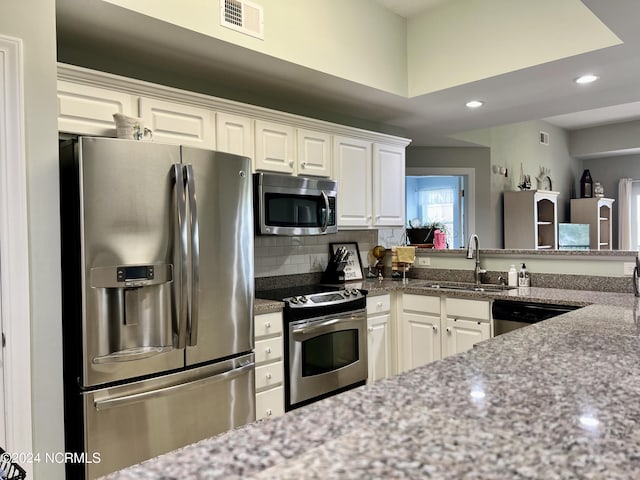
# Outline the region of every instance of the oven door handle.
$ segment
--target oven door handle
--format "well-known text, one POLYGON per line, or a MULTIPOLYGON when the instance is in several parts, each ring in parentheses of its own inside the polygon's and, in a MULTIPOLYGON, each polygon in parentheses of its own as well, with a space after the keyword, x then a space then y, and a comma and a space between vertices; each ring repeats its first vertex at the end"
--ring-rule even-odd
POLYGON ((318 324, 313 324, 309 326, 293 330, 292 333, 295 334, 303 334, 315 331, 334 324, 339 323, 342 319, 336 318, 330 320, 322 322, 318 324))

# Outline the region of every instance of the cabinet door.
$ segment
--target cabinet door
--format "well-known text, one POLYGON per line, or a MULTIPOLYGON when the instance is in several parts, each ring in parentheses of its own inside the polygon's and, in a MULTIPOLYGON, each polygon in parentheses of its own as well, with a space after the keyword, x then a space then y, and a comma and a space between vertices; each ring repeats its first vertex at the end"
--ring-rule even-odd
POLYGON ((384 314, 373 316, 368 318, 367 322, 368 326, 368 376, 367 383, 371 383, 377 380, 389 377, 391 374, 391 342, 390 333, 391 319, 390 314, 384 314))
POLYGON ((294 128, 288 126, 260 120, 255 120, 255 166, 256 170, 260 170, 292 174, 295 173, 294 128))
POLYGON ((225 152, 254 158, 254 144, 253 123, 251 119, 236 115, 225 113, 216 113, 216 149, 225 152))
POLYGON ((478 321, 447 317, 445 328, 443 345, 444 347, 443 358, 452 355, 466 351, 472 348, 474 344, 490 338, 490 323, 478 321))
POLYGON ((213 112, 208 109, 142 97, 140 101, 140 114, 146 127, 151 129, 153 133, 153 140, 158 142, 193 146, 208 149, 215 149, 213 118, 213 112))
POLYGON ((375 144, 373 152, 373 226, 404 226, 405 222, 405 148, 375 144))
POLYGON ((401 349, 402 367, 402 371, 406 371, 419 366, 432 362, 441 358, 440 333, 440 325, 441 321, 439 316, 417 313, 403 312, 401 321, 402 323, 402 344, 401 349))
POLYGON ((331 171, 331 135, 302 129, 297 129, 297 163, 298 167, 297 171, 298 175, 325 177, 330 177, 331 171))
POLYGON ((58 113, 58 131, 82 135, 90 135, 115 137, 116 132, 113 114, 120 113, 134 117, 138 117, 138 98, 129 94, 101 88, 77 84, 72 82, 58 81, 57 87, 58 113))
POLYGON ((333 174, 338 183, 338 203, 337 207, 338 219, 338 227, 371 227, 372 220, 371 198, 372 194, 371 173, 371 143, 365 141, 343 137, 334 137, 334 163, 333 174))

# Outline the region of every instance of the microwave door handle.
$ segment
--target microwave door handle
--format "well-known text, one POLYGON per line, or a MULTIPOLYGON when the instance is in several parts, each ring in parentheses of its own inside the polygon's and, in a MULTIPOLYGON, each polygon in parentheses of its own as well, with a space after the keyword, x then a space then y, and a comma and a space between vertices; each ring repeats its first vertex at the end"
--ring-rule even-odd
POLYGON ((176 259, 176 276, 180 281, 173 283, 179 285, 179 291, 177 297, 177 343, 176 348, 180 349, 185 348, 186 343, 187 321, 187 273, 186 266, 188 258, 187 244, 188 238, 186 219, 186 210, 184 180, 182 167, 179 163, 172 166, 172 178, 175 182, 176 202, 176 221, 178 228, 178 256, 176 259))
POLYGON ((321 191, 321 193, 325 206, 325 217, 324 222, 321 228, 321 231, 324 232, 326 231, 328 226, 329 220, 329 210, 330 206, 329 201, 327 194, 323 191, 321 191))
POLYGON ((200 268, 199 245, 199 229, 195 185, 195 181, 193 167, 190 163, 185 166, 186 175, 187 195, 189 206, 189 219, 191 246, 191 294, 189 298, 189 335, 188 346, 194 346, 197 344, 197 339, 199 312, 199 280, 200 268))

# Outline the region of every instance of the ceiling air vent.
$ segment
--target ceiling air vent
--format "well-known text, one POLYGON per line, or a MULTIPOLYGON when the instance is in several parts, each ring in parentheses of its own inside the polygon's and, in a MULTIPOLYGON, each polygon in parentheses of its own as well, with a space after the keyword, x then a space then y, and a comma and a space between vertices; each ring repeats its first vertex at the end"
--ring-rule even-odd
POLYGON ((264 39, 263 7, 247 0, 220 0, 220 17, 221 25, 234 30, 260 39, 264 39))
POLYGON ((540 131, 539 134, 539 138, 540 144, 547 145, 549 145, 549 133, 542 131, 540 131))

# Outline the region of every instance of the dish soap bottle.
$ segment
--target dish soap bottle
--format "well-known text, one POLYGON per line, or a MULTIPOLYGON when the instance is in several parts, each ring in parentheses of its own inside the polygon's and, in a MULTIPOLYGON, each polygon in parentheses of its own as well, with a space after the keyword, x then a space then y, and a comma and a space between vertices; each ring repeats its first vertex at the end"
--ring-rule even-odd
POLYGON ((530 285, 530 278, 529 273, 527 270, 525 263, 522 263, 522 266, 518 275, 518 286, 521 287, 529 287, 530 285))
POLYGON ((508 286, 517 286, 518 284, 518 276, 515 265, 511 265, 508 272, 508 286))

